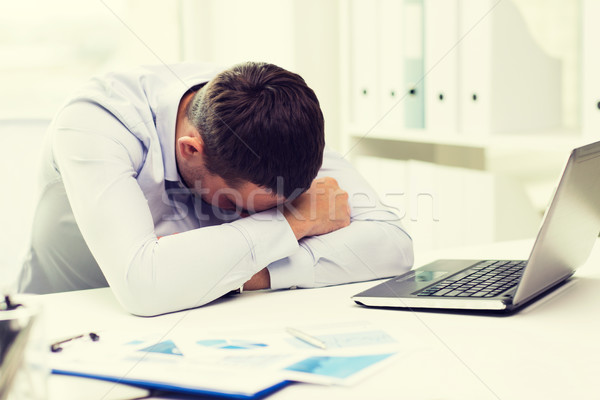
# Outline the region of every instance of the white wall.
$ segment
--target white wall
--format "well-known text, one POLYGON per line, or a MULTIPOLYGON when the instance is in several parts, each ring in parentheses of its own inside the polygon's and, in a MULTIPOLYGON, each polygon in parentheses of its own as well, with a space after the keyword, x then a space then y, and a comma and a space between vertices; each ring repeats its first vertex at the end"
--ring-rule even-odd
POLYGON ((187 60, 198 60, 214 62, 227 66, 246 61, 260 61, 271 62, 301 75, 316 93, 325 116, 326 137, 329 145, 338 148, 340 143, 339 122, 339 54, 338 1, 300 0, 258 0, 250 2, 241 0, 182 0, 183 58, 187 60))
POLYGON ((181 53, 179 35, 179 3, 159 0, 107 0, 103 1, 53 0, 21 0, 17 2, 0 1, 0 96, 0 119, 35 118, 51 118, 68 95, 91 76, 115 69, 147 64, 178 61, 181 53))
POLYGON ((43 137, 48 121, 42 120, 0 122, 0 166, 2 185, 2 189, 0 197, 0 294, 15 280, 22 264, 29 241, 35 206, 38 194, 37 175, 43 141, 43 137))

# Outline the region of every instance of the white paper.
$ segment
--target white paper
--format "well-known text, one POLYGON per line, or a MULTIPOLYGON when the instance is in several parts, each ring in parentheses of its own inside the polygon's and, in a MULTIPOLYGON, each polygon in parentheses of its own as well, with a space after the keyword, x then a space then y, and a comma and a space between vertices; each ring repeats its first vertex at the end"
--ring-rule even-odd
POLYGON ((259 328, 255 330, 234 331, 172 332, 167 335, 161 334, 110 331, 100 333, 101 339, 97 342, 83 340, 65 345, 64 352, 51 355, 51 365, 53 369, 104 377, 155 383, 190 389, 251 395, 285 380, 323 384, 353 384, 381 365, 392 361, 399 350, 399 343, 383 330, 367 324, 351 322, 325 325, 299 326, 293 327, 324 341, 328 348, 324 350, 310 345, 288 334, 283 327, 259 328))

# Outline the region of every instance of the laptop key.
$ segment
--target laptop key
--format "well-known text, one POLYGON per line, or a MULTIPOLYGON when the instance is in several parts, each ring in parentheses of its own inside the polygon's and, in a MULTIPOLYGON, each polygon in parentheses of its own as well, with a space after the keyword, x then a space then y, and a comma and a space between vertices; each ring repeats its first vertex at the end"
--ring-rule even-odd
POLYGON ((461 293, 463 292, 459 290, 455 290, 445 294, 444 296, 447 297, 455 297, 461 293))

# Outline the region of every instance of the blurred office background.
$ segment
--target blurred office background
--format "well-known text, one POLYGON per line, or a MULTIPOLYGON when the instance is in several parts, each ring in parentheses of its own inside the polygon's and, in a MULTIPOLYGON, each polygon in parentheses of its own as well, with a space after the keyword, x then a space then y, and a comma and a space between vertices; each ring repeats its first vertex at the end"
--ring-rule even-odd
POLYGON ((0 219, 0 271, 15 270, 26 246, 36 198, 36 170, 45 127, 70 92, 89 77, 111 70, 139 65, 195 60, 216 62, 226 67, 244 60, 269 61, 302 75, 319 96, 325 116, 327 142, 355 164, 373 184, 386 204, 395 207, 413 236, 418 253, 432 249, 532 237, 570 148, 600 138, 600 76, 600 58, 592 48, 600 31, 595 22, 600 15, 600 0, 176 0, 25 0, 0 4, 0 161, 3 185, 0 219))

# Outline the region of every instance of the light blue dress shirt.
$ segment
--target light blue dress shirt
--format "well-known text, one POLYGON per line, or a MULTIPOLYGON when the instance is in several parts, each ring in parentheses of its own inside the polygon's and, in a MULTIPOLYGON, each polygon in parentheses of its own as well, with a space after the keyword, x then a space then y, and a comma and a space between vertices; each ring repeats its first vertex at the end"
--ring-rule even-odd
POLYGON ((327 148, 319 177, 331 175, 348 194, 351 207, 351 223, 348 227, 320 236, 308 237, 298 241, 280 211, 272 209, 244 218, 237 218, 200 200, 183 185, 178 173, 175 157, 175 129, 177 109, 181 98, 187 90, 211 79, 221 70, 208 64, 185 63, 167 66, 151 66, 125 72, 117 72, 93 79, 71 97, 54 119, 47 133, 42 170, 40 205, 34 226, 32 253, 74 254, 86 245, 94 259, 67 261, 68 268, 52 262, 26 263, 22 278, 22 288, 34 282, 39 272, 71 283, 70 274, 85 284, 69 283, 69 290, 100 286, 97 276, 104 277, 125 309, 137 315, 154 315, 203 305, 241 286, 261 269, 268 267, 272 289, 325 286, 398 275, 408 269, 413 263, 412 243, 395 213, 381 204, 374 191, 346 160, 327 148), (50 233, 44 238, 40 232, 50 232, 69 219, 76 222, 64 229, 79 230, 83 240, 67 240, 64 244, 50 233), (47 214, 53 218, 43 216, 44 201, 56 203, 47 214), (49 201, 44 194, 57 189, 62 194, 49 201), (47 243, 64 249, 42 249, 47 243))

